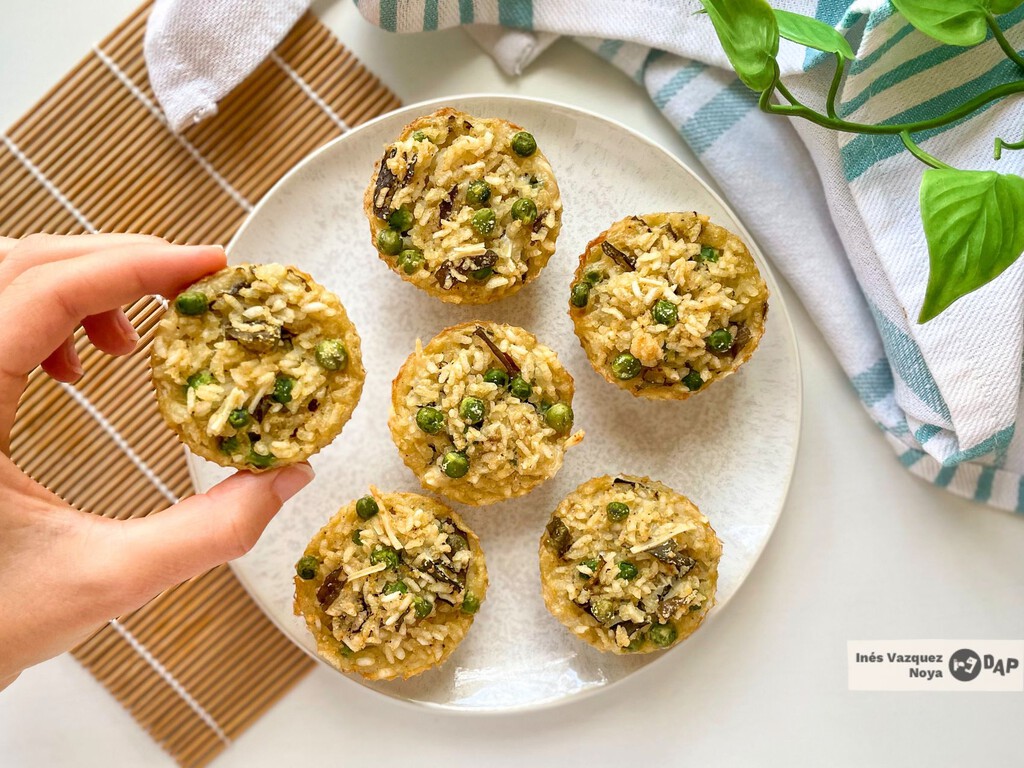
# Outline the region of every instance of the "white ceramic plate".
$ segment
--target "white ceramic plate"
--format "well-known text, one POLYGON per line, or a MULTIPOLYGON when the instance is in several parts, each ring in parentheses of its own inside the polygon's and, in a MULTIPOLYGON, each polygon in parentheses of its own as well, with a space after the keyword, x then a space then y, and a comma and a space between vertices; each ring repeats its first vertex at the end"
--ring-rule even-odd
MULTIPOLYGON (((490 507, 459 509, 482 540, 492 586, 467 639, 444 666, 405 682, 361 683, 390 696, 460 710, 508 710, 555 702, 610 685, 646 665, 689 651, 685 643, 668 652, 626 657, 603 655, 574 638, 546 612, 541 597, 536 550, 543 525, 559 501, 582 481, 601 474, 628 473, 653 476, 692 498, 709 518, 723 542, 717 602, 701 632, 716 632, 716 618, 755 564, 783 507, 796 456, 801 408, 800 370, 792 327, 775 279, 737 217, 697 176, 665 150, 616 122, 569 106, 521 97, 465 96, 414 105, 369 122, 312 154, 276 185, 246 221, 228 249, 230 262, 280 262, 297 266, 338 294, 361 335, 367 378, 361 401, 341 437, 312 460, 318 478, 276 517, 252 552, 234 563, 236 574, 268 616, 298 645, 315 657, 314 644, 301 619, 292 615, 293 567, 309 539, 341 505, 364 494, 371 483, 383 489, 420 490, 417 480, 402 463, 386 426, 391 381, 419 336, 425 342, 444 327, 479 317, 525 326, 556 351, 576 380, 575 425, 588 433, 582 444, 569 452, 559 475, 528 496, 490 507), (485 307, 454 307, 430 297, 392 274, 371 248, 361 197, 384 145, 407 123, 444 105, 474 114, 501 117, 528 127, 551 162, 563 193, 564 217, 556 253, 538 279, 513 297, 485 307), (589 367, 566 312, 571 273, 585 244, 611 223, 629 214, 693 209, 745 237, 773 293, 767 330, 758 352, 740 372, 685 403, 642 401, 608 384, 589 367)), ((204 491, 228 474, 223 468, 190 456, 196 487, 204 491)))

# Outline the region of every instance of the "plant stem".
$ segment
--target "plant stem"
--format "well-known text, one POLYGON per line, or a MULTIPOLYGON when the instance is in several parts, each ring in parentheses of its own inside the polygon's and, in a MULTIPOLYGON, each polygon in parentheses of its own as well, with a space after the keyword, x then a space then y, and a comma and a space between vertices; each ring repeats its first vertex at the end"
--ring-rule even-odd
POLYGON ((1007 142, 997 136, 994 143, 994 160, 1000 160, 1003 149, 1012 150, 1019 150, 1024 149, 1024 139, 1017 142, 1007 142))
POLYGON ((993 14, 989 11, 986 15, 986 22, 992 32, 994 37, 1007 57, 1015 63, 1022 69, 1024 69, 1024 58, 1014 49, 1005 36, 993 14))
POLYGON ((902 131, 899 136, 906 148, 919 160, 932 168, 953 170, 953 167, 939 160, 921 148, 913 139, 908 131, 902 131))
POLYGON ((803 107, 802 103, 796 98, 780 80, 776 80, 774 85, 783 96, 789 101, 791 105, 803 107))
POLYGON ((829 118, 838 119, 835 103, 838 92, 844 73, 846 60, 842 55, 836 53, 836 68, 828 93, 826 101, 826 111, 829 118))
POLYGON ((947 125, 968 116, 986 104, 1010 95, 1024 92, 1024 80, 1000 85, 982 93, 947 113, 937 117, 910 123, 877 125, 851 122, 823 115, 799 103, 790 105, 774 104, 768 99, 761 98, 762 109, 770 113, 802 118, 827 128, 844 132, 880 135, 897 135, 905 131, 913 133, 947 125))

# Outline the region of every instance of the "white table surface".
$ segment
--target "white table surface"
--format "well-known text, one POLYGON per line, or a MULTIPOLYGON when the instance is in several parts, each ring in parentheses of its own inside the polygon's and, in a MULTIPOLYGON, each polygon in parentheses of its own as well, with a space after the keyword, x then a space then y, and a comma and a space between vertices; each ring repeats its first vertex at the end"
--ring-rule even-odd
MULTIPOLYGON (((1024 694, 854 693, 847 691, 846 644, 848 639, 1024 638, 1024 519, 955 498, 912 477, 898 463, 792 291, 783 289, 796 326, 804 368, 805 406, 801 448, 789 501, 772 540, 748 581, 709 632, 699 632, 655 674, 640 673, 612 691, 552 710, 501 717, 444 716, 394 703, 318 668, 216 761, 223 768, 313 764, 334 752, 337 767, 410 761, 418 765, 546 766, 561 763, 623 767, 641 761, 663 765, 1020 765, 1024 694)), ((617 118, 656 140, 696 167, 692 154, 631 81, 570 41, 559 41, 520 80, 507 79, 460 30, 410 37, 392 37, 365 24, 349 0, 322 0, 314 7, 341 40, 407 102, 462 92, 510 92, 561 100, 617 118)), ((0 763, 4 766, 173 765, 90 675, 67 655, 31 669, 0 696, 0 763)), ((0 0, 0 127, 14 121, 136 5, 138 0, 87 0, 30 3, 0 0)))

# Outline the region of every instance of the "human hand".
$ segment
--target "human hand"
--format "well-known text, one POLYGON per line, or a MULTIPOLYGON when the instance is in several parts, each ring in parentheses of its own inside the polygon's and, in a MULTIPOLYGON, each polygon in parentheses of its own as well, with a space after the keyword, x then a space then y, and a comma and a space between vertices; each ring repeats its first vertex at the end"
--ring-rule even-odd
POLYGON ((0 618, 0 690, 13 681, 22 670, 84 641, 103 622, 137 608, 167 588, 248 551, 281 505, 312 479, 312 469, 303 463, 260 474, 239 472, 205 494, 193 496, 160 513, 137 519, 112 520, 74 509, 27 476, 10 459, 10 436, 18 402, 30 372, 38 365, 57 381, 75 382, 83 373, 71 336, 80 323, 95 346, 110 355, 129 355, 139 339, 120 307, 150 293, 172 297, 200 277, 225 267, 225 254, 219 246, 176 246, 154 237, 131 235, 36 236, 18 240, 0 237, 0 618))

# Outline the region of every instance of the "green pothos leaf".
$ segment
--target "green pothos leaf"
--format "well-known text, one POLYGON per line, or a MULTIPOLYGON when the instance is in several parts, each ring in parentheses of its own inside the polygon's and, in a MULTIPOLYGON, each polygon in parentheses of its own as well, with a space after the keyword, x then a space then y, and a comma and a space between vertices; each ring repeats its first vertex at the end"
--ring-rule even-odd
POLYGON ((730 62, 744 84, 756 91, 768 90, 774 81, 777 66, 775 59, 779 44, 779 27, 772 9, 765 0, 700 0, 713 24, 717 35, 730 62))
POLYGON ((838 54, 849 60, 853 60, 855 55, 848 41, 833 27, 815 18, 773 8, 778 25, 780 36, 804 46, 829 53, 838 54))
POLYGON ((929 169, 924 173, 920 190, 920 208, 929 252, 930 272, 923 306, 919 318, 922 323, 934 318, 961 297, 979 288, 1000 275, 1024 252, 1024 178, 987 171, 972 171, 929 169))
POLYGON ((1022 4, 1024 0, 989 0, 988 4, 990 9, 994 14, 998 15, 1010 12, 1022 4))
POLYGON ((969 46, 978 44, 986 38, 987 32, 986 16, 990 5, 1008 5, 1011 0, 892 0, 893 5, 915 28, 927 35, 946 44, 958 46, 969 46))

